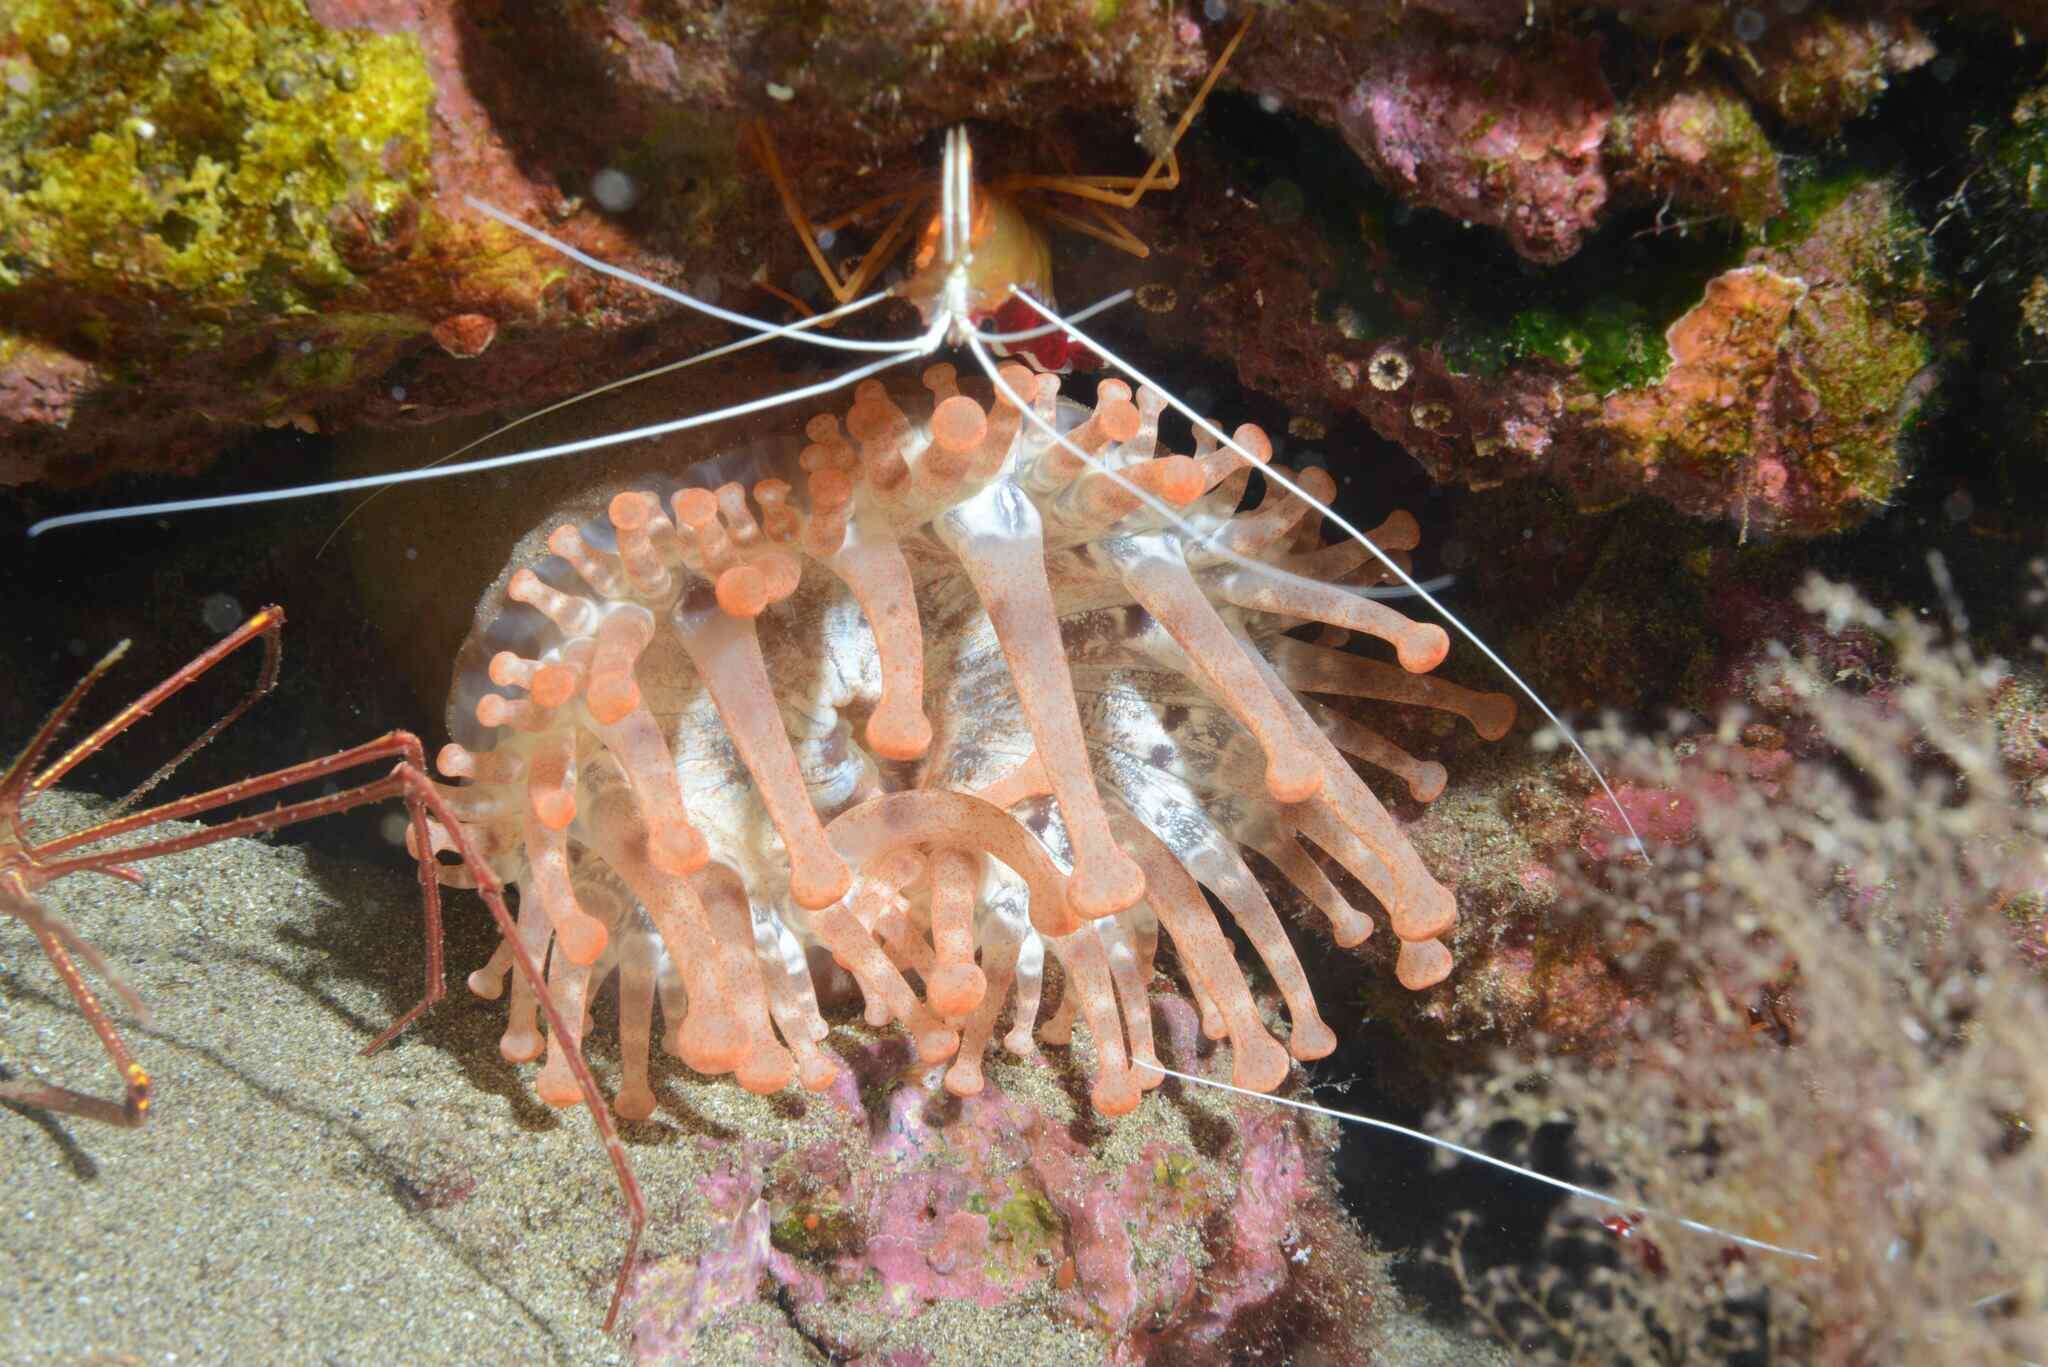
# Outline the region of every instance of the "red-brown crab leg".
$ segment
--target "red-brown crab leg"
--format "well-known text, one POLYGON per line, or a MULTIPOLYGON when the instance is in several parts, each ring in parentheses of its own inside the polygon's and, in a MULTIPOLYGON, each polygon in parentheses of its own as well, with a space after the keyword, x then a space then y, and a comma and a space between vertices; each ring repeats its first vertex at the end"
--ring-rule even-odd
MULTIPOLYGON (((190 816, 393 755, 401 761, 387 777, 339 792, 239 818, 197 832, 122 849, 81 856, 46 866, 51 877, 200 848, 227 839, 264 832, 393 797, 404 797, 410 810, 423 900, 427 957, 426 985, 422 999, 363 1049, 365 1054, 376 1052, 439 1000, 445 991, 439 885, 427 815, 440 824, 494 918, 521 975, 532 988, 554 1039, 576 1040, 548 990, 541 969, 520 938, 497 877, 471 845, 458 817, 427 776, 421 744, 411 733, 398 731, 332 755, 241 781, 102 824, 86 834, 103 839, 158 822, 190 816)), ((579 1048, 569 1051, 568 1064, 584 1104, 594 1119, 619 1182, 629 1225, 626 1252, 603 1327, 613 1328, 637 1254, 645 1221, 645 1203, 605 1101, 579 1048)), ((80 842, 78 835, 54 843, 68 848, 80 842)))

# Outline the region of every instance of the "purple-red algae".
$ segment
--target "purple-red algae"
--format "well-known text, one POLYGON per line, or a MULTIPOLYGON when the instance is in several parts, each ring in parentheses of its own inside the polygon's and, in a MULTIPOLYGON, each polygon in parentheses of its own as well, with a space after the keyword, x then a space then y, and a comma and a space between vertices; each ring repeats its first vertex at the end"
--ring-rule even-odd
MULTIPOLYGON (((850 1071, 812 1103, 835 1113, 834 1139, 785 1150, 752 1143, 700 1188, 711 1215, 697 1252, 651 1262, 636 1279, 633 1344, 639 1362, 796 1339, 843 1354, 881 1354, 981 1337, 983 1361, 1030 1350, 1058 1359, 1137 1361, 1164 1350, 1227 1353, 1274 1318, 1306 1314, 1347 1285, 1349 1320, 1327 1345, 1338 1361, 1363 1361, 1377 1270, 1337 1213, 1327 1157, 1334 1137, 1327 1122, 1191 1089, 1165 1125, 1126 1121, 1088 1143, 1072 1122, 1074 1099, 1047 1064, 998 1065, 980 1096, 950 1099, 922 1079, 903 1040, 879 1040, 849 1049, 850 1071)), ((1174 995, 1154 998, 1169 1066, 1206 1072, 1194 1010, 1174 995)))
POLYGON ((1609 195, 1600 153, 1613 113, 1614 98, 1600 71, 1596 39, 1560 40, 1535 49, 1483 43, 1452 43, 1405 36, 1385 46, 1374 66, 1335 107, 1335 122, 1354 152, 1402 197, 1470 222, 1498 227, 1520 255, 1549 264, 1571 257, 1598 220, 1609 195))

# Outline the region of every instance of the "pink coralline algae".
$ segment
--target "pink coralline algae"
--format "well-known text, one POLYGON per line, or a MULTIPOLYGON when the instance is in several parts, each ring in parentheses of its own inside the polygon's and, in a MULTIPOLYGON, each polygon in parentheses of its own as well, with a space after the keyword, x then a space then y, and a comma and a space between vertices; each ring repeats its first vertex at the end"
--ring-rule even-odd
MULTIPOLYGON (((1209 1135, 1199 1143, 1175 1124, 1085 1147, 1059 1115, 1065 1103, 1030 1071, 1007 1070, 977 1097, 951 1100, 915 1067, 903 1041, 883 1040, 852 1050, 852 1071, 818 1101, 836 1116, 834 1138, 783 1150, 754 1142, 698 1186, 710 1217, 708 1240, 695 1252, 649 1264, 634 1287, 632 1344, 638 1362, 678 1362, 731 1354, 773 1360, 778 1341, 795 1335, 839 1353, 885 1354, 930 1340, 935 1318, 979 1311, 1021 1341, 1030 1334, 1064 1335, 1113 1361, 1141 1361, 1167 1351, 1224 1352, 1244 1345, 1250 1316, 1274 1314, 1348 1286, 1350 1322, 1332 1336, 1333 1361, 1351 1360, 1369 1327, 1369 1265, 1356 1238, 1341 1230, 1327 1171, 1328 1134, 1296 1113, 1199 1097, 1209 1135)), ((1196 1014, 1176 997, 1157 998, 1167 1058, 1198 1070, 1196 1014)))
POLYGON ((1810 536, 1851 524, 1889 499, 1906 477, 1905 428, 1933 384, 1930 293, 1920 262, 1924 242, 1887 187, 1875 183, 1850 192, 1819 217, 1809 236, 1794 245, 1753 249, 1746 264, 1709 280, 1701 301, 1672 324, 1665 337, 1671 367, 1658 383, 1608 394, 1599 413, 1623 469, 1634 468, 1646 488, 1689 513, 1724 516, 1742 528, 1810 536))
POLYGON ((1657 461, 1666 444, 1681 445, 1688 454, 1748 466, 1738 501, 1775 509, 1788 495, 1789 470, 1774 438, 1781 417, 1812 420, 1818 407, 1783 354, 1794 314, 1807 295, 1806 282, 1761 265, 1725 273, 1709 282, 1703 301, 1673 324, 1665 339, 1673 361, 1669 372, 1657 386, 1620 392, 1608 399, 1603 416, 1644 455, 1646 479, 1658 477, 1657 461))
MULTIPOLYGON (((682 1354, 707 1330, 722 1323, 732 1311, 755 1300, 763 1274, 772 1266, 793 1282, 800 1279, 792 1264, 770 1245, 770 1208, 761 1198, 759 1175, 730 1169, 702 1182, 699 1188, 711 1215, 712 1242, 699 1256, 659 1265, 644 1273, 634 1292, 643 1306, 660 1306, 659 1323, 643 1321, 635 1328, 635 1343, 643 1360, 682 1354)), ((755 1344, 765 1355, 770 1344, 755 1344)))
POLYGON ((1457 218, 1498 227, 1520 255, 1549 264, 1571 257, 1597 222, 1609 194, 1600 151, 1615 104, 1598 66, 1599 44, 1592 40, 1561 41, 1538 53, 1487 43, 1439 43, 1405 37, 1393 42, 1333 113, 1346 140, 1373 169, 1402 195, 1457 218))
POLYGON ((1758 226, 1785 210, 1778 155, 1747 103, 1734 89, 1719 81, 1702 77, 1636 92, 1617 112, 1608 132, 1605 154, 1615 189, 1668 206, 1676 215, 1732 218, 1746 225, 1758 226))

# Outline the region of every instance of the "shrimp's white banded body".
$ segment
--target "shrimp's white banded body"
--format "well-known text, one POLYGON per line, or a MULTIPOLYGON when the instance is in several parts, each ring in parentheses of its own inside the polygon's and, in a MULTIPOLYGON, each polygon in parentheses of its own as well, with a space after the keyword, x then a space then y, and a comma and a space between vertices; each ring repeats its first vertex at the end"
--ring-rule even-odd
MULTIPOLYGON (((670 477, 594 491, 527 537, 483 602, 458 666, 443 773, 469 781, 447 793, 497 874, 521 885, 520 937, 548 966, 562 1019, 585 1020, 591 988, 618 967, 623 1061, 619 1114, 649 1115, 653 1001, 662 1001, 662 1043, 692 1067, 764 1091, 833 1079, 806 951, 824 949, 859 982, 871 1023, 898 1022, 955 1093, 972 1094, 1005 1010, 1011 1050, 1031 1049, 1046 954, 1061 963, 1067 994, 1038 1037, 1061 1042, 1077 1013, 1096 1044, 1095 1105, 1127 1112, 1158 1079, 1145 996, 1161 926, 1172 940, 1210 1038, 1230 1038, 1237 1083, 1266 1092, 1335 1043, 1246 851, 1257 852, 1322 910, 1339 945, 1362 942, 1373 924, 1324 874, 1310 847, 1329 855, 1378 899, 1399 942, 1398 976, 1419 989, 1447 975, 1455 899, 1426 869, 1346 754, 1397 776, 1423 801, 1441 791, 1445 775, 1306 693, 1386 699, 1458 712, 1489 739, 1506 733, 1514 704, 1431 678, 1449 639, 1357 590, 1382 574, 1354 541, 1324 547, 1314 509, 1270 480, 1260 505, 1237 513, 1251 470, 1200 436, 1187 455, 1157 450, 1162 395, 1105 381, 1091 410, 1057 396, 1058 380, 1009 365, 986 400, 963 392, 951 366, 932 366, 914 399, 868 381, 845 414, 670 477), (1269 1034, 1201 887, 1227 906, 1261 957, 1292 1018, 1287 1049, 1269 1034), (1308 621, 1388 642, 1399 664, 1371 660, 1285 634, 1308 621), (1127 484, 1177 510, 1177 522, 1139 504, 1127 484), (1073 458, 1078 447, 1123 483, 1073 458), (1029 394, 1030 418, 1003 395, 1029 394)), ((535 1003, 514 978, 506 1056, 536 1058, 535 1003)), ((558 1105, 574 1097, 568 1050, 552 1039, 540 1094, 558 1105)), ((470 980, 487 997, 503 991, 509 947, 470 980)), ((1415 523, 1398 514, 1376 533, 1384 546, 1413 547, 1415 523)), ((1268 456, 1265 434, 1246 424, 1235 445, 1268 456)), ((1308 470, 1294 478, 1327 499, 1328 476, 1308 470)))

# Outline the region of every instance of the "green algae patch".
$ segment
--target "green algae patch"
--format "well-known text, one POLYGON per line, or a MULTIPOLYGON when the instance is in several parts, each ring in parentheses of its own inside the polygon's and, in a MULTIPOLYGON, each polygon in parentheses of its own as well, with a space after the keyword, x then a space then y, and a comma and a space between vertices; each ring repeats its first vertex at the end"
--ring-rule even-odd
POLYGON ((1708 281, 1740 259, 1737 233, 1727 229, 1696 233, 1691 240, 1657 244, 1652 259, 1622 272, 1586 253, 1534 286, 1514 288, 1499 279, 1474 284, 1437 345, 1452 374, 1492 378, 1529 361, 1551 362, 1571 372, 1575 386, 1597 397, 1657 385, 1673 362, 1667 343, 1668 328, 1696 304, 1708 281), (1528 301, 1507 312, 1498 303, 1503 297, 1528 301))
POLYGON ((1834 417, 1834 441, 1814 455, 1831 481, 1858 491, 1879 503, 1890 498, 1904 478, 1900 433, 1919 406, 1915 382, 1933 358, 1927 338, 1899 327, 1854 291, 1817 292, 1794 317, 1795 343, 1807 365, 1807 378, 1821 411, 1834 417))
POLYGON ((1818 415, 1806 465, 1820 484, 1876 505, 1892 497, 1905 477, 1904 440, 1932 389, 1933 341, 1929 316, 1943 288, 1935 270, 1927 233, 1907 208, 1897 186, 1867 177, 1840 194, 1787 255, 1787 263, 1816 283, 1792 319, 1786 352, 1798 362, 1798 375, 1817 401, 1818 415))
POLYGON ((856 1253, 861 1246, 862 1232, 857 1221, 849 1211, 834 1207, 812 1208, 799 1206, 771 1224, 770 1239, 773 1246, 794 1256, 815 1260, 828 1260, 856 1253))
POLYGON ((1787 163, 1785 210, 1765 224, 1761 236, 1764 243, 1771 246, 1795 245, 1807 239, 1824 216, 1836 209, 1850 194, 1872 180, 1867 172, 1844 168, 1820 169, 1813 163, 1794 160, 1787 163))
POLYGON ((1499 324, 1469 317, 1445 335, 1440 352, 1452 374, 1494 377, 1519 362, 1537 359, 1552 361, 1572 371, 1583 385, 1597 395, 1652 385, 1662 379, 1672 361, 1664 339, 1665 328, 1678 314, 1646 301, 1615 295, 1596 295, 1575 306, 1539 306, 1520 311, 1499 324))
POLYGON ((1155 1183, 1163 1189, 1177 1193, 1190 1190, 1199 1165, 1191 1156, 1175 1152, 1168 1152, 1156 1161, 1153 1174, 1155 1183))
POLYGON ((380 372, 395 356, 400 344, 422 331, 418 321, 399 315, 351 312, 322 315, 313 329, 302 334, 279 337, 267 374, 256 388, 269 395, 273 414, 291 405, 306 403, 323 391, 340 391, 380 372))
MULTIPOLYGON (((1010 1198, 995 1208, 984 1212, 989 1220, 991 1240, 1007 1242, 1025 1253, 1054 1246, 1065 1232, 1065 1222, 1044 1193, 1021 1183, 1016 1183, 1010 1198)), ((977 1203, 971 1199, 967 1208, 974 1210, 977 1203)))
POLYGON ((1601 299, 1573 314, 1538 308, 1519 315, 1510 322, 1502 348, 1512 358, 1544 357, 1573 368, 1590 388, 1599 394, 1656 383, 1669 367, 1670 357, 1662 339, 1665 319, 1633 300, 1601 299))
POLYGON ((297 0, 248 0, 205 7, 112 5, 100 0, 17 0, 0 36, 0 287, 147 300, 177 299, 181 310, 217 320, 310 307, 356 280, 330 236, 330 219, 345 203, 371 215, 387 215, 424 191, 433 87, 423 56, 412 36, 332 31, 314 21, 297 0))

